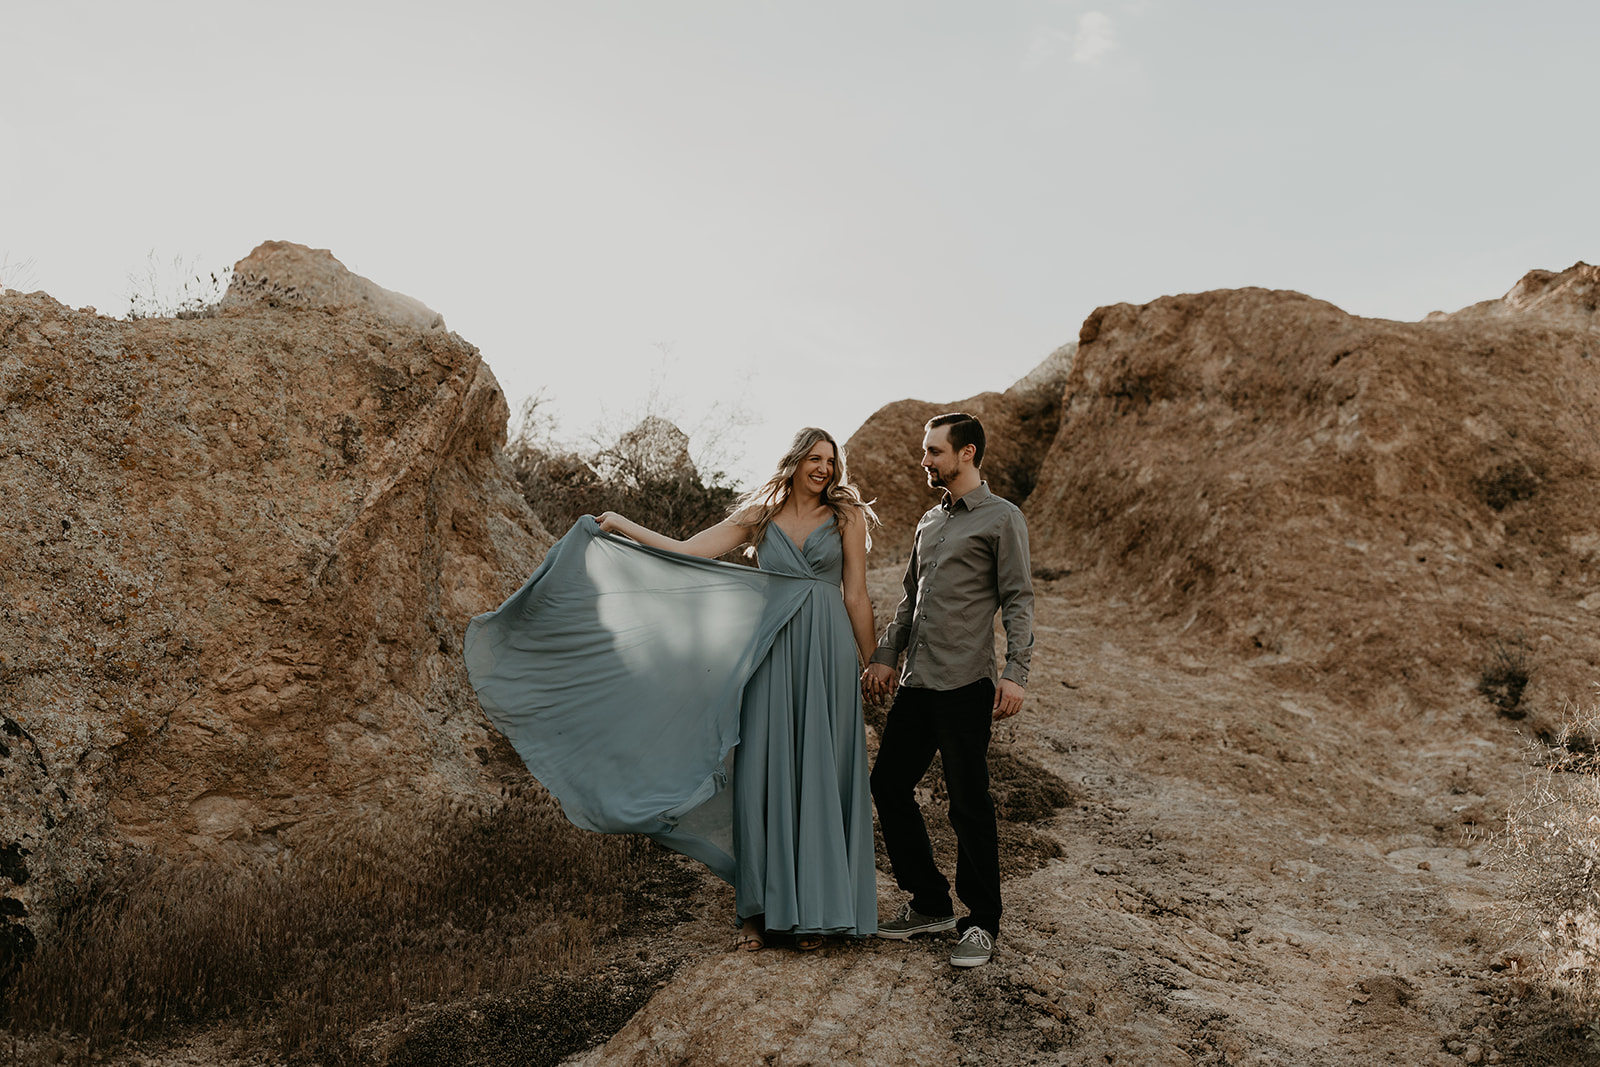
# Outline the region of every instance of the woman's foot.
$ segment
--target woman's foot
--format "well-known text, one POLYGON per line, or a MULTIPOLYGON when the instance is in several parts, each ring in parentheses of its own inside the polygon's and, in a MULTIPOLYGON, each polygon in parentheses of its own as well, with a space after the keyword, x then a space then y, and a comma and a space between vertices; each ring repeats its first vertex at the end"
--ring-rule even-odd
POLYGON ((800 934, 796 936, 795 947, 800 951, 813 951, 821 947, 824 942, 824 937, 819 934, 800 934))
POLYGON ((759 919, 746 919, 741 924, 740 930, 736 940, 736 948, 741 951, 748 952, 759 951, 765 947, 765 942, 763 925, 759 919))

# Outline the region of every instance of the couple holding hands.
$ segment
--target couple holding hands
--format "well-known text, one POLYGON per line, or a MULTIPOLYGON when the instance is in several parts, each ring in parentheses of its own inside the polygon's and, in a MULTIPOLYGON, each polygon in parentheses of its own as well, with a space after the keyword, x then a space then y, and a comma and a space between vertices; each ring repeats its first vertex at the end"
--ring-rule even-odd
POLYGON ((849 480, 844 457, 825 430, 803 429, 766 483, 740 500, 725 520, 680 542, 611 513, 578 521, 517 594, 467 628, 466 663, 482 707, 577 826, 604 832, 638 832, 703 862, 734 886, 741 948, 759 950, 770 933, 792 935, 797 949, 814 949, 829 935, 903 937, 957 928, 951 964, 966 968, 989 962, 1002 915, 997 832, 986 763, 992 722, 1021 710, 1032 646, 1032 594, 1026 525, 1018 507, 992 494, 980 475, 986 437, 977 417, 954 412, 934 418, 924 428, 921 467, 943 500, 920 518, 896 615, 877 640, 865 577, 875 513, 849 480), (958 845, 955 890, 969 913, 958 920, 913 790, 940 753, 958 845), (892 919, 879 923, 872 824, 874 800, 896 883, 910 895, 892 919), (892 700, 875 764, 868 771, 862 697, 892 700), (992 620, 999 611, 1007 640, 1003 670, 997 671, 992 620), (741 546, 759 565, 750 569, 714 561, 741 546))

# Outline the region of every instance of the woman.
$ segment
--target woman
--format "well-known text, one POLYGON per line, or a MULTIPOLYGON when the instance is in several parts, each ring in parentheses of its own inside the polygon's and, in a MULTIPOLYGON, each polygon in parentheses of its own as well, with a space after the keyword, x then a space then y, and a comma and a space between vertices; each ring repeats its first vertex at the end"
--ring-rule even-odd
POLYGON ((741 948, 759 949, 768 930, 793 933, 800 948, 815 948, 825 934, 871 935, 876 929, 876 893, 870 799, 857 676, 876 644, 864 573, 874 514, 850 483, 835 440, 819 428, 802 429, 771 479, 737 503, 728 519, 681 542, 610 513, 581 522, 553 548, 536 574, 496 612, 474 619, 467 636, 468 668, 485 709, 577 825, 599 830, 641 832, 702 861, 735 886, 741 948), (742 545, 759 559, 760 570, 711 560, 742 545))

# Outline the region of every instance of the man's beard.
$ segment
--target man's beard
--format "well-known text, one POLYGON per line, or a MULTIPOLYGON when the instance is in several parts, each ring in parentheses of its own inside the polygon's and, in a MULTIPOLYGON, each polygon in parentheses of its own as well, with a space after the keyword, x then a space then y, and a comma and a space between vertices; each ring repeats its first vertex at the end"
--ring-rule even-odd
POLYGON ((946 479, 940 474, 936 468, 924 468, 930 488, 942 489, 947 487, 946 479))

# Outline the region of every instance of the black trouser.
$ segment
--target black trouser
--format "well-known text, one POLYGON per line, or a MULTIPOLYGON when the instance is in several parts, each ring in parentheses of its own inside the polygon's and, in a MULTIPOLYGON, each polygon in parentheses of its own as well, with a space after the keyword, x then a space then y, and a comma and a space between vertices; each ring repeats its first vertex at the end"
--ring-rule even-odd
POLYGON ((953 914, 948 882, 935 863, 924 819, 912 792, 929 767, 936 750, 941 757, 949 799, 949 818, 959 844, 955 891, 971 913, 957 923, 960 931, 976 924, 997 937, 1001 908, 997 826, 988 784, 987 751, 991 733, 995 685, 987 679, 950 691, 900 687, 890 709, 870 781, 886 848, 898 886, 913 895, 911 905, 919 913, 935 918, 953 914))

